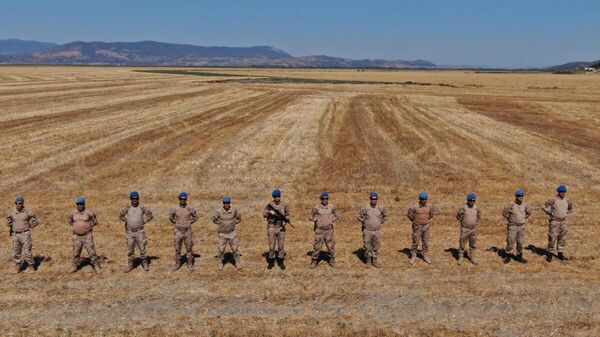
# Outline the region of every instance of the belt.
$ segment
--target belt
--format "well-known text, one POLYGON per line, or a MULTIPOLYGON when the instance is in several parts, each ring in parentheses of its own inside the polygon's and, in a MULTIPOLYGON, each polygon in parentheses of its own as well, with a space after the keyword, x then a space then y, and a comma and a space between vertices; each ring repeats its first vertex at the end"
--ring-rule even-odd
POLYGON ((222 234, 230 234, 236 231, 235 230, 235 229, 228 232, 224 232, 220 231, 217 233, 222 234))
POLYGON ((26 229, 22 231, 14 231, 13 229, 13 233, 15 234, 19 234, 27 232, 31 231, 29 230, 31 229, 26 229))
POLYGON ((142 227, 135 229, 129 229, 128 227, 127 232, 133 233, 136 233, 144 230, 144 229, 143 225, 142 227))
POLYGON ((552 218, 551 221, 563 222, 566 221, 566 218, 552 218))
POLYGON ((330 225, 326 227, 321 227, 317 226, 316 229, 323 230, 328 230, 333 229, 333 225, 330 225))

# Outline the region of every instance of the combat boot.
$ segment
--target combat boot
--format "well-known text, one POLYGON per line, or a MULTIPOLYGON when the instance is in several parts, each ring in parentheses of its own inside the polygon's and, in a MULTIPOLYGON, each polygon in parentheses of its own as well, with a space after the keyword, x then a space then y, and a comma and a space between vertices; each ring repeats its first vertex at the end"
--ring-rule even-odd
POLYGON ((20 273, 22 269, 22 265, 20 261, 19 263, 15 263, 15 265, 14 270, 16 274, 20 273))
POLYGON ((371 258, 372 257, 368 256, 367 255, 366 260, 365 266, 367 269, 371 268, 371 262, 372 264, 371 258))
POLYGON ((181 261, 180 257, 177 256, 175 259, 174 264, 173 270, 174 272, 178 270, 181 266, 181 261))
POLYGON ((93 263, 93 268, 96 273, 101 273, 101 267, 99 261, 96 259, 93 263))
POLYGON ((147 258, 146 258, 142 260, 142 267, 144 271, 149 271, 149 262, 147 258))
POLYGON ((189 256, 186 263, 188 269, 189 269, 190 273, 192 271, 194 271, 194 262, 195 262, 193 257, 189 258, 189 256))
POLYGON ((310 266, 311 269, 315 269, 317 267, 318 261, 319 260, 313 259, 310 266))
MULTIPOLYGON (((234 265, 237 270, 243 269, 242 268, 242 266, 239 258, 235 258, 234 261, 234 265)), ((282 269, 284 269, 283 267, 282 269)))
POLYGON ((286 267, 284 263, 284 259, 282 258, 278 258, 277 261, 277 263, 279 267, 281 270, 285 270, 286 268, 286 267))
POLYGON ((428 263, 426 264, 431 264, 432 262, 428 255, 429 254, 423 254, 423 258, 424 262, 428 263))
POLYGON ((521 253, 517 255, 516 260, 521 263, 525 264, 529 262, 524 258, 523 259, 523 254, 521 253))
POLYGON ((268 262, 267 269, 269 269, 269 270, 273 268, 275 264, 275 259, 273 258, 269 258, 267 262, 268 262))
POLYGON ((558 256, 558 259, 562 261, 566 261, 570 259, 565 255, 564 254, 563 252, 559 252, 557 258, 558 256))
POLYGON ((218 261, 218 267, 221 272, 224 268, 224 263, 223 258, 219 258, 218 261))
POLYGON ((475 265, 478 265, 478 260, 476 258, 475 251, 473 250, 471 250, 468 255, 468 258, 471 263, 475 265))
POLYGON ((336 268, 335 258, 331 257, 329 263, 330 267, 335 268, 336 268))
POLYGON ((409 262, 412 265, 414 265, 417 259, 416 253, 411 253, 411 256, 409 262))
POLYGON ((70 273, 74 273, 78 271, 79 267, 79 262, 77 261, 73 261, 71 267, 69 271, 70 273))
POLYGON ((506 264, 510 263, 511 259, 512 259, 512 255, 511 253, 507 253, 505 252, 504 254, 503 263, 506 264))
POLYGON ((372 265, 376 268, 378 269, 382 267, 381 266, 378 262, 376 257, 372 257, 371 260, 372 265))
POLYGON ((546 255, 546 260, 548 263, 552 262, 553 258, 553 254, 550 252, 549 251, 546 255))
POLYGON ((25 271, 29 273, 34 273, 36 271, 33 263, 27 263, 25 266, 25 271))
POLYGON ((459 253, 458 259, 457 260, 457 264, 460 265, 462 264, 463 260, 463 253, 459 253))
POLYGON ((124 269, 125 274, 126 273, 130 273, 129 272, 134 269, 133 262, 132 260, 128 260, 128 264, 127 265, 124 269))

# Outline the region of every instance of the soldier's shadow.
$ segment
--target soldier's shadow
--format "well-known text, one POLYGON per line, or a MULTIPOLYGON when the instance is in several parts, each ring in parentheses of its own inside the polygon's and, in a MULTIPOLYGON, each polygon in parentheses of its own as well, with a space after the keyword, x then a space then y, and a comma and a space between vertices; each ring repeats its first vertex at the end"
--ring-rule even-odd
POLYGON ((366 264, 367 262, 366 252, 364 248, 359 248, 352 253, 357 256, 357 257, 362 263, 366 264))
POLYGON ((454 248, 451 247, 451 248, 446 249, 445 252, 449 252, 452 256, 454 259, 458 261, 459 257, 460 257, 460 253, 458 249, 454 248))
MULTIPOLYGON (((141 257, 135 257, 133 261, 133 265, 134 269, 137 268, 142 265, 142 261, 143 262, 141 257)), ((154 260, 158 260, 160 258, 157 256, 149 256, 147 257, 148 261, 148 264, 151 266, 154 260)))
POLYGON ((50 258, 52 257, 46 256, 37 255, 33 257, 34 264, 33 265, 34 270, 38 270, 42 263, 49 262, 53 259, 50 258))
POLYGON ((499 257, 504 258, 508 256, 508 255, 505 249, 500 247, 496 247, 494 246, 487 249, 485 250, 488 251, 495 252, 499 257))
MULTIPOLYGON (((317 263, 319 263, 322 261, 324 261, 328 263, 331 261, 331 256, 329 252, 323 251, 321 250, 317 259, 317 263)), ((313 252, 314 251, 309 251, 305 254, 308 256, 312 256, 313 252)))
POLYGON ((525 249, 530 251, 538 255, 539 256, 544 256, 548 254, 548 253, 547 249, 530 244, 525 249))
MULTIPOLYGON (((235 265, 235 258, 232 252, 226 252, 224 255, 223 259, 223 263, 224 265, 228 264, 235 265)), ((215 257, 218 258, 218 255, 215 257)), ((240 256, 242 255, 240 254, 239 254, 240 256)))
MULTIPOLYGON (((412 255, 412 251, 411 248, 404 248, 404 249, 397 251, 404 254, 410 259, 412 255)), ((417 258, 423 258, 422 252, 421 250, 417 250, 417 258)))
MULTIPOLYGON (((183 254, 185 255, 180 256, 180 264, 182 265, 187 263, 188 262, 187 255, 183 254)), ((199 254, 194 253, 193 256, 194 260, 194 264, 198 264, 201 257, 201 255, 199 254)))

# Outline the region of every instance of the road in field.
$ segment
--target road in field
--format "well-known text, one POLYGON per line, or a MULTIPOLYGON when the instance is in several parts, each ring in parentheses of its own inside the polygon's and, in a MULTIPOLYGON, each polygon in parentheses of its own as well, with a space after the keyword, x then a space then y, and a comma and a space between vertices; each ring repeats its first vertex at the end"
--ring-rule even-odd
POLYGON ((1 67, 0 72, 0 197, 6 213, 17 195, 23 194, 42 222, 34 231, 34 254, 51 259, 42 263, 35 274, 11 275, 11 246, 6 230, 0 234, 0 328, 13 334, 209 334, 244 333, 258 335, 381 335, 408 334, 451 335, 592 334, 600 329, 600 310, 594 305, 600 298, 598 207, 595 202, 600 195, 600 145, 596 130, 600 127, 600 75, 484 74, 453 72, 382 72, 252 70, 215 70, 220 73, 321 79, 382 81, 414 84, 241 83, 216 81, 215 77, 138 73, 129 68, 1 67), (101 222, 95 231, 97 250, 104 259, 104 274, 94 275, 88 266, 75 275, 67 274, 71 256, 71 237, 65 219, 77 195, 85 195, 101 222), (126 261, 123 227, 116 215, 134 189, 158 217, 147 227, 152 270, 146 274, 139 268, 129 274, 121 273, 126 261), (546 241, 546 220, 539 207, 561 182, 568 185, 576 207, 569 235, 569 262, 547 264, 540 252, 546 241), (313 226, 306 219, 321 190, 328 190, 344 217, 336 228, 339 269, 333 270, 323 262, 316 271, 308 271, 313 226), (503 247, 505 227, 499 213, 516 188, 526 188, 528 201, 537 208, 527 232, 529 265, 503 265, 494 249, 503 247), (194 230, 198 269, 191 275, 184 269, 172 274, 172 231, 166 217, 180 190, 187 190, 201 217, 194 230), (266 230, 260 214, 273 188, 280 188, 291 206, 294 229, 288 230, 288 271, 265 270, 266 230), (393 216, 386 225, 380 270, 366 270, 356 254, 362 245, 356 214, 371 190, 377 190, 393 216), (230 196, 245 218, 239 229, 244 270, 237 272, 229 265, 223 273, 215 268, 216 232, 209 218, 223 196, 230 196), (427 190, 441 211, 432 228, 433 265, 409 267, 405 251, 410 245, 410 228, 404 214, 420 190, 427 190), (457 245, 458 225, 452 216, 465 194, 476 191, 484 216, 480 230, 480 266, 456 266, 450 249, 457 245))

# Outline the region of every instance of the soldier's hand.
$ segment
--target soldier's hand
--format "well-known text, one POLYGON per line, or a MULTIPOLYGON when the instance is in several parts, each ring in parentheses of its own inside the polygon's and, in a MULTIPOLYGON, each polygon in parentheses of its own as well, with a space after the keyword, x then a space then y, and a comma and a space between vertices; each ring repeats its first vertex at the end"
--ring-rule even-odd
POLYGON ((271 210, 270 209, 269 214, 274 215, 276 215, 275 211, 271 210))

